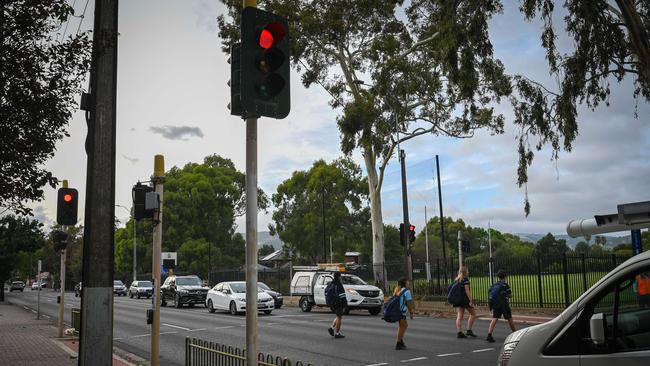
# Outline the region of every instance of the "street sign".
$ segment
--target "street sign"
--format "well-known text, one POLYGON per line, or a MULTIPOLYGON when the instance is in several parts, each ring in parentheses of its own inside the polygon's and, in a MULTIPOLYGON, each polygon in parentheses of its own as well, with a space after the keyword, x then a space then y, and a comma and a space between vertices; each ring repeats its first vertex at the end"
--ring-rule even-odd
POLYGON ((631 233, 632 243, 633 255, 635 255, 639 254, 643 251, 642 244, 641 233, 640 229, 636 229, 638 230, 632 230, 631 233))

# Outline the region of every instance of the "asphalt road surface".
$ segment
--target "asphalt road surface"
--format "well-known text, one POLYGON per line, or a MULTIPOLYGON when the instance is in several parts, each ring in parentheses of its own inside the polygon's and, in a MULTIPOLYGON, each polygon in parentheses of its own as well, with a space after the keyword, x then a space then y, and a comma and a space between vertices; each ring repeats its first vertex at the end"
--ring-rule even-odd
MULTIPOLYGON (((480 336, 474 339, 456 339, 453 319, 418 317, 409 321, 409 327, 405 339, 408 350, 395 351, 396 324, 390 324, 381 320, 380 316, 371 316, 365 311, 354 311, 345 316, 341 333, 345 335, 346 339, 334 339, 326 332, 334 315, 323 309, 315 309, 310 313, 303 313, 297 308, 282 308, 274 311, 271 315, 259 315, 258 351, 323 366, 356 365, 451 365, 476 366, 495 365, 502 342, 509 330, 506 324, 500 323, 495 332, 496 343, 487 343, 484 339, 487 329, 488 321, 476 320, 474 332, 480 336)), ((162 365, 183 365, 185 355, 184 343, 187 336, 243 348, 245 344, 245 315, 233 316, 225 312, 210 313, 202 306, 198 305, 193 308, 185 307, 181 309, 163 307, 161 311, 160 355, 162 365)), ((151 340, 150 327, 146 323, 146 310, 150 305, 150 300, 114 297, 114 345, 145 359, 149 358, 151 340)), ((26 290, 21 293, 5 293, 8 301, 29 311, 35 311, 37 306, 37 291, 26 290)), ((58 315, 57 293, 45 289, 41 294, 40 313, 47 319, 56 320, 58 315)), ((70 308, 80 306, 80 299, 68 292, 65 303, 65 323, 70 323, 70 308)))

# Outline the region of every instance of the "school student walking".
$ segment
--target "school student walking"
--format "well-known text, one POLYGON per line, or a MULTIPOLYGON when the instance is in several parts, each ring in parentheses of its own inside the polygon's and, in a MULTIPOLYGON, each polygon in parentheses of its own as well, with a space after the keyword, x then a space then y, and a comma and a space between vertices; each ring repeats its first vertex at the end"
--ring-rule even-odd
POLYGON ((393 295, 399 298, 399 302, 401 314, 398 324, 397 341, 395 349, 398 350, 403 350, 407 348, 404 342, 404 338, 407 328, 408 328, 407 315, 413 320, 413 310, 414 310, 412 294, 410 288, 412 283, 406 278, 402 278, 398 280, 398 284, 394 291, 393 295))
POLYGON ((341 281, 341 272, 335 272, 333 276, 333 281, 329 284, 325 290, 326 302, 328 306, 330 306, 336 315, 335 319, 333 321, 331 327, 327 329, 330 335, 337 339, 345 338, 340 332, 342 324, 342 316, 347 305, 347 301, 344 288, 341 281))
POLYGON ((496 341, 495 340, 492 335, 498 321, 502 317, 508 321, 511 331, 515 332, 515 325, 512 316, 512 312, 509 303, 509 299, 512 293, 510 287, 507 282, 507 273, 503 270, 498 270, 497 275, 499 281, 493 284, 488 291, 488 303, 489 307, 492 312, 492 319, 489 325, 488 332, 486 340, 491 343, 496 341))
POLYGON ((462 266, 459 270, 455 281, 450 290, 450 298, 454 297, 457 299, 450 302, 456 310, 457 314, 456 321, 457 338, 477 337, 472 330, 473 324, 477 318, 470 287, 469 275, 467 267, 462 266), (470 314, 467 323, 467 329, 466 333, 462 333, 462 321, 466 310, 470 314))

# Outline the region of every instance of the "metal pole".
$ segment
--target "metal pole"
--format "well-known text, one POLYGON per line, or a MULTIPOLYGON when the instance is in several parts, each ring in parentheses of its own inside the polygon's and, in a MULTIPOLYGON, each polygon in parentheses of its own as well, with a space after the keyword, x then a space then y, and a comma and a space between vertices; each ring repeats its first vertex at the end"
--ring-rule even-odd
POLYGON ((137 220, 134 219, 133 211, 131 216, 132 216, 134 228, 133 235, 134 233, 133 244, 133 281, 137 281, 137 272, 136 268, 137 260, 136 241, 137 235, 137 220))
POLYGON ((409 280, 412 280, 412 271, 411 248, 409 237, 410 227, 408 208, 407 188, 406 181, 405 154, 404 150, 399 149, 399 153, 401 166, 402 193, 404 225, 404 230, 405 256, 406 275, 409 280))
POLYGON ((447 281, 447 268, 446 266, 447 262, 446 257, 446 245, 444 223, 444 218, 442 201, 441 186, 440 171, 439 158, 436 154, 436 160, 437 182, 438 188, 439 210, 440 214, 439 217, 441 232, 441 239, 443 259, 443 267, 445 275, 445 281, 447 281))
POLYGON ((38 259, 38 272, 37 283, 38 287, 37 300, 37 320, 40 320, 40 301, 41 283, 41 279, 42 261, 38 259))
POLYGON ((90 118, 88 122, 89 131, 86 142, 86 150, 88 154, 83 253, 83 269, 82 274, 83 288, 80 343, 78 364, 82 366, 101 365, 108 365, 112 364, 113 342, 113 297, 115 197, 116 94, 118 33, 118 0, 96 0, 95 6, 91 76, 90 118))
POLYGON ((61 252, 60 265, 60 280, 61 284, 60 293, 60 297, 58 317, 58 337, 61 338, 63 337, 63 330, 65 295, 65 285, 66 263, 66 256, 67 250, 63 249, 61 252))
POLYGON ((333 249, 332 242, 332 238, 331 234, 329 238, 330 244, 330 263, 333 263, 333 249))
POLYGON ((458 246, 459 264, 459 270, 463 265, 463 261, 462 242, 462 232, 460 229, 458 232, 458 246))
POLYGON ((161 256, 163 219, 164 187, 164 182, 165 178, 164 173, 164 157, 161 155, 156 155, 154 161, 154 173, 152 177, 155 192, 159 195, 159 206, 154 215, 153 245, 152 264, 152 270, 154 286, 152 296, 153 316, 151 330, 151 355, 150 366, 159 366, 159 347, 160 325, 160 309, 161 301, 160 297, 161 277, 161 264, 162 266, 161 256))
POLYGON ((323 238, 322 236, 323 242, 323 262, 326 262, 326 229, 325 208, 325 192, 324 187, 321 187, 321 192, 322 214, 322 228, 323 238))
POLYGON ((493 259, 492 251, 491 234, 491 230, 490 221, 488 221, 488 237, 489 257, 489 269, 490 281, 493 285, 494 282, 494 278, 493 259))
POLYGON ((428 235, 427 218, 427 208, 425 204, 425 209, 424 213, 425 217, 425 227, 424 225, 425 233, 425 238, 426 260, 426 275, 427 281, 431 281, 431 273, 430 268, 429 251, 428 235))
POLYGON ((258 296, 257 285, 258 287, 257 248, 257 226, 258 228, 257 216, 257 118, 248 118, 246 121, 246 196, 247 200, 246 215, 246 366, 257 366, 257 346, 258 326, 257 328, 258 315, 257 302, 258 296))

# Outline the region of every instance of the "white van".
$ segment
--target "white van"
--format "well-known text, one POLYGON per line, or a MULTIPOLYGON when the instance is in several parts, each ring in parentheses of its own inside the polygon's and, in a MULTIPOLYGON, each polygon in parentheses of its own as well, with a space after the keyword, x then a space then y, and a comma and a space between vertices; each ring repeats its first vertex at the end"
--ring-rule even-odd
POLYGON ((549 366, 650 366, 650 305, 648 297, 639 295, 637 281, 643 280, 641 276, 650 275, 650 252, 645 252, 629 259, 608 274, 588 290, 555 319, 549 322, 520 330, 509 335, 506 339, 499 355, 498 366, 549 366))

